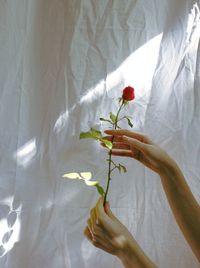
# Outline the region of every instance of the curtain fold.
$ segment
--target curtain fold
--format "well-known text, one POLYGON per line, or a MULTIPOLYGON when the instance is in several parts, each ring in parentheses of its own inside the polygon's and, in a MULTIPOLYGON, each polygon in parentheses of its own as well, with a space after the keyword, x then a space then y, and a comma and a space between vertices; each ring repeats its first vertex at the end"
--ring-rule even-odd
MULTIPOLYGON (((111 1, 75 0, 20 0, 16 1, 0 1, 0 202, 0 267, 5 268, 84 268, 122 267, 121 263, 114 257, 90 245, 82 234, 91 208, 95 205, 98 195, 94 189, 88 188, 80 182, 62 180, 63 173, 88 171, 105 186, 106 172, 106 153, 95 142, 79 140, 79 133, 95 126, 102 130, 106 128, 98 119, 117 109, 117 99, 121 94, 121 90, 128 85, 135 87, 136 99, 128 108, 127 113, 133 117, 134 129, 145 132, 165 149, 177 162, 183 171, 194 195, 200 201, 199 159, 200 155, 199 128, 200 111, 199 74, 200 1, 190 0, 177 1, 119 0, 111 1)), ((115 174, 111 184, 109 198, 112 210, 127 227, 150 258, 161 268, 176 267, 186 268, 191 267, 196 268, 200 266, 176 224, 168 204, 158 176, 131 159, 121 159, 121 163, 127 166, 128 171, 125 176, 115 174)))

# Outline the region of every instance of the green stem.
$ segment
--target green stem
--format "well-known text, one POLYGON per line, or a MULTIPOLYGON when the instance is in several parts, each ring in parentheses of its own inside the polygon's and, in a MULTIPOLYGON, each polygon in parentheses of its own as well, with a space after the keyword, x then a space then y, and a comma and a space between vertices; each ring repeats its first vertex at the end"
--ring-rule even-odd
MULTIPOLYGON (((110 184, 111 178, 111 173, 113 169, 111 169, 112 155, 112 150, 113 149, 109 150, 109 156, 108 163, 109 161, 108 167, 108 171, 107 182, 106 191, 104 197, 104 206, 106 203, 107 197, 110 184)), ((124 104, 124 100, 122 100, 122 102, 117 113, 115 123, 113 125, 113 129, 116 129, 117 127, 118 120, 119 114, 124 104)), ((112 136, 111 142, 113 143, 114 140, 114 136, 112 136)))

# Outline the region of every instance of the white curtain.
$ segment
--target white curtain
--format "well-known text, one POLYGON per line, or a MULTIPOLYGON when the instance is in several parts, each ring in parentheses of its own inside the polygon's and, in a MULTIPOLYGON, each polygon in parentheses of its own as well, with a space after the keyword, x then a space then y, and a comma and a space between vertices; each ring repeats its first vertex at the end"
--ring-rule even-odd
MULTIPOLYGON (((136 89, 136 100, 128 107, 128 114, 133 116, 134 129, 147 133, 153 140, 161 145, 177 162, 183 171, 194 195, 200 201, 200 84, 200 47, 199 43, 200 29, 200 4, 199 0, 69 0, 0 0, 0 267, 5 268, 87 268, 122 267, 121 263, 114 257, 90 245, 82 234, 91 208, 95 205, 98 195, 94 189, 88 188, 81 182, 62 180, 63 173, 75 171, 89 171, 104 184, 106 176, 106 153, 96 142, 79 140, 79 133, 95 125, 102 130, 106 128, 99 123, 99 117, 116 111, 118 98, 124 86, 131 85, 136 89)), ((117 159, 125 165, 129 171, 124 175, 115 174, 111 184, 109 199, 112 209, 117 216, 127 227, 150 258, 161 268, 177 267, 186 268, 197 268, 199 265, 178 227, 171 212, 158 176, 131 159, 117 159)))

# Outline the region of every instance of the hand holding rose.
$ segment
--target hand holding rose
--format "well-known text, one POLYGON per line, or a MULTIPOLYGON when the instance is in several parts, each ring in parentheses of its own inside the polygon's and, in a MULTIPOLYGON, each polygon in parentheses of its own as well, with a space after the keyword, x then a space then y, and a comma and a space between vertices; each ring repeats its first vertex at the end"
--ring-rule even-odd
POLYGON ((95 207, 91 210, 90 217, 88 220, 86 229, 85 229, 84 233, 88 240, 95 246, 111 254, 117 256, 121 260, 125 267, 130 268, 138 268, 147 267, 151 268, 156 267, 145 254, 141 249, 135 240, 127 229, 114 215, 109 206, 107 202, 104 208, 103 203, 103 198, 101 197, 98 201, 95 207))
POLYGON ((174 165, 175 163, 173 159, 169 157, 167 153, 156 144, 151 141, 148 137, 141 133, 125 130, 106 130, 105 133, 110 135, 104 138, 108 140, 112 140, 113 135, 114 137, 114 141, 112 151, 112 155, 119 156, 131 157, 137 160, 157 173, 161 175, 169 165, 174 165))

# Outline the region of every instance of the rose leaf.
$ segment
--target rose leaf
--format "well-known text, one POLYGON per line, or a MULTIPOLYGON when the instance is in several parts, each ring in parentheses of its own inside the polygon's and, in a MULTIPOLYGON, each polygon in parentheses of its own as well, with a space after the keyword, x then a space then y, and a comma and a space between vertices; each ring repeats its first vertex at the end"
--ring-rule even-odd
POLYGON ((101 139, 101 140, 105 145, 107 148, 111 150, 112 148, 112 142, 105 139, 101 139))
POLYGON ((125 174, 127 171, 127 170, 125 166, 121 164, 119 164, 119 169, 120 173, 122 170, 125 174))
POLYGON ((129 117, 127 116, 123 117, 126 118, 129 126, 130 126, 132 129, 133 125, 129 117))
POLYGON ((80 179, 80 177, 78 173, 72 172, 74 173, 67 173, 62 176, 63 178, 74 179, 80 179))
POLYGON ((100 195, 104 195, 105 193, 104 188, 103 190, 103 186, 102 188, 98 183, 97 185, 94 186, 96 187, 98 192, 100 195))
POLYGON ((115 115, 111 112, 110 113, 110 118, 114 125, 116 123, 116 119, 117 119, 115 115))

